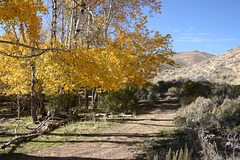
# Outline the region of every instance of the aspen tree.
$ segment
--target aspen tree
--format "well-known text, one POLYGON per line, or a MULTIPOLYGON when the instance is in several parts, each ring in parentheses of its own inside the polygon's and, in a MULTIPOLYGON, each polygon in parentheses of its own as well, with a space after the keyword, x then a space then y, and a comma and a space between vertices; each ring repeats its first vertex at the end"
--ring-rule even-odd
MULTIPOLYGON (((150 31, 146 27, 149 18, 155 13, 161 13, 161 2, 154 0, 104 0, 100 1, 90 0, 51 0, 51 3, 44 4, 42 0, 27 0, 21 1, 13 0, 11 1, 0 1, 1 5, 0 10, 0 24, 8 34, 6 34, 5 39, 0 40, 1 62, 5 60, 6 65, 10 68, 5 67, 1 69, 1 80, 11 88, 12 92, 20 90, 19 94, 32 92, 34 98, 34 87, 36 80, 41 81, 43 92, 60 95, 66 91, 76 90, 84 86, 88 89, 94 89, 100 86, 102 91, 111 90, 117 90, 128 85, 139 85, 145 83, 147 79, 151 78, 154 72, 160 71, 162 64, 171 61, 170 58, 173 53, 171 49, 171 35, 162 36, 159 32, 150 31), (50 25, 47 29, 43 29, 42 15, 47 14, 51 17, 50 25), (19 76, 19 79, 15 79, 9 80, 9 74, 14 72, 17 65, 21 69, 13 75, 19 76), (149 8, 149 14, 143 13, 143 7, 149 8), (21 67, 20 62, 26 61, 26 68, 21 67), (52 7, 51 13, 47 11, 48 6, 52 7), (15 62, 15 68, 9 64, 15 62), (24 84, 19 82, 25 79, 24 84)), ((59 105, 56 111, 59 112, 59 105)), ((35 116, 32 121, 36 121, 35 116)))

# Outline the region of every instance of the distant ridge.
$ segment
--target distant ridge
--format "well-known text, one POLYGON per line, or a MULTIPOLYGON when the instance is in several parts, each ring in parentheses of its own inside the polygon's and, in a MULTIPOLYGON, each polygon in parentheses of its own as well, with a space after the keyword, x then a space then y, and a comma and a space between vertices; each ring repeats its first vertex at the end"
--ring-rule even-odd
POLYGON ((200 81, 212 82, 221 83, 226 83, 234 85, 240 85, 240 46, 238 46, 238 47, 234 49, 230 49, 230 50, 218 56, 214 56, 212 57, 194 64, 179 68, 171 69, 164 70, 157 74, 152 80, 153 83, 157 83, 159 81, 185 80, 200 81))
POLYGON ((197 51, 193 51, 179 52, 175 52, 177 53, 173 56, 173 60, 174 60, 176 65, 183 66, 185 66, 195 64, 207 59, 210 58, 214 57, 214 55, 206 53, 207 52, 202 52, 195 50, 197 51))

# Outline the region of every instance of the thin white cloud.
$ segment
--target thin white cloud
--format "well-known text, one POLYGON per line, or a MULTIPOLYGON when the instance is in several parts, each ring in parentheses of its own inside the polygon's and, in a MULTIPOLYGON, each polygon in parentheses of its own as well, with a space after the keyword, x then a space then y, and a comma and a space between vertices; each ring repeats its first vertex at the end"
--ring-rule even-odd
POLYGON ((237 41, 239 39, 232 38, 228 38, 224 39, 225 38, 221 39, 208 39, 211 41, 219 42, 232 41, 237 41))
POLYGON ((206 46, 216 48, 225 49, 229 49, 226 47, 221 46, 223 45, 213 45, 211 44, 206 46))
POLYGON ((175 41, 184 42, 202 42, 205 40, 200 38, 202 37, 185 36, 183 37, 177 37, 175 41))
POLYGON ((174 40, 176 41, 183 42, 222 42, 231 41, 235 41, 239 39, 229 38, 205 38, 198 36, 181 36, 183 37, 178 37, 174 40))
POLYGON ((181 31, 177 29, 176 29, 172 31, 173 33, 181 31))
POLYGON ((185 36, 193 36, 195 34, 191 33, 183 33, 180 35, 185 36))
POLYGON ((197 35, 204 36, 209 35, 213 35, 209 32, 205 33, 200 33, 202 32, 198 33, 197 34, 197 35))
POLYGON ((178 30, 179 31, 175 37, 174 41, 183 42, 193 42, 197 43, 210 42, 227 42, 236 41, 240 39, 232 38, 219 38, 219 35, 214 34, 210 32, 200 32, 196 30, 197 29, 193 27, 189 27, 183 32, 181 32, 178 30))

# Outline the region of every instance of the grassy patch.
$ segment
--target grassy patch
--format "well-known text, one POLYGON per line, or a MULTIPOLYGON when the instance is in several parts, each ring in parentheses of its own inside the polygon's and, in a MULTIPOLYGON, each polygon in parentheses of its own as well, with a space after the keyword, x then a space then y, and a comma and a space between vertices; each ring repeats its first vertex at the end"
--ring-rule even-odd
MULTIPOLYGON (((94 137, 92 135, 99 133, 106 129, 114 126, 118 124, 122 120, 113 121, 115 120, 108 120, 105 118, 98 119, 94 118, 89 119, 91 120, 82 119, 74 122, 70 122, 67 124, 58 128, 55 130, 45 135, 43 135, 31 140, 31 141, 23 143, 14 151, 18 153, 23 153, 27 154, 36 151, 49 148, 54 146, 65 145, 71 143, 75 143, 89 140, 94 137)), ((15 137, 15 126, 19 125, 17 130, 19 135, 26 134, 32 131, 25 128, 28 127, 33 128, 37 126, 31 122, 31 117, 27 117, 21 120, 9 119, 8 118, 7 122, 3 123, 0 128, 1 129, 0 134, 0 139, 1 137, 0 143, 1 147, 4 143, 15 137)), ((9 147, 4 150, 1 150, 0 153, 8 153, 13 148, 9 147)))

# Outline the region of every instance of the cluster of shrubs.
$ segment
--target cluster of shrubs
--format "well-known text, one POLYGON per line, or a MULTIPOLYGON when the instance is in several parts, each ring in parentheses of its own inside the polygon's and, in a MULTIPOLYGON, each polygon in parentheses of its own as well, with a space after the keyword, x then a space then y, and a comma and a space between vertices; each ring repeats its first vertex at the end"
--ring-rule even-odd
POLYGON ((166 82, 160 81, 158 86, 161 91, 177 95, 181 105, 176 114, 175 123, 179 128, 172 133, 165 134, 167 140, 162 140, 158 141, 151 147, 156 149, 155 150, 150 159, 158 160, 161 159, 205 159, 240 159, 240 86, 234 86, 226 84, 214 84, 203 82, 184 81, 176 82, 166 82))
POLYGON ((139 110, 138 105, 140 101, 144 101, 145 100, 151 102, 157 101, 159 98, 160 94, 158 85, 155 85, 151 83, 146 83, 145 85, 139 86, 128 86, 124 88, 117 91, 111 91, 100 93, 98 96, 97 108, 102 111, 106 112, 110 112, 114 114, 117 113, 135 113, 137 109, 138 110, 139 110))
POLYGON ((181 101, 182 107, 178 110, 177 115, 175 119, 176 124, 179 126, 179 132, 184 133, 182 132, 188 133, 188 136, 192 138, 187 140, 189 141, 184 140, 186 143, 191 141, 196 143, 187 144, 196 152, 194 153, 204 159, 240 159, 240 94, 240 90, 239 86, 232 86, 225 84, 204 84, 197 82, 193 82, 189 81, 184 84, 182 88, 178 90, 178 96, 181 101), (189 136, 190 132, 191 136, 189 136))

